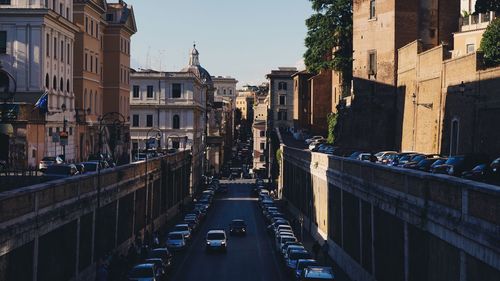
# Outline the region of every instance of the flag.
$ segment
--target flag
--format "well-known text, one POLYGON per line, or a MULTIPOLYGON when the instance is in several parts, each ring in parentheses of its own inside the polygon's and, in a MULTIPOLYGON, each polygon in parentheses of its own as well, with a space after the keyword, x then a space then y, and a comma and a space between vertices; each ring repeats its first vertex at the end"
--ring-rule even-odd
POLYGON ((48 111, 48 92, 45 92, 38 100, 35 105, 35 108, 38 108, 41 114, 42 113, 47 113, 48 111))

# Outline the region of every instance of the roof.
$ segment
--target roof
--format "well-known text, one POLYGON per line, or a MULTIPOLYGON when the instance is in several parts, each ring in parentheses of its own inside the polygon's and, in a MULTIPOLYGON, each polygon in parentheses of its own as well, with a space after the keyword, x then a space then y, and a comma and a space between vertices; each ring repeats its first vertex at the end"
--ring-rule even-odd
POLYGON ((190 57, 188 66, 182 69, 181 72, 189 72, 194 74, 201 79, 203 83, 208 85, 213 86, 212 76, 210 74, 207 70, 200 65, 199 58, 199 53, 197 49, 195 43, 190 53, 190 57))
POLYGON ((307 268, 306 268, 304 272, 304 276, 313 278, 324 279, 329 279, 333 280, 334 274, 333 276, 333 271, 331 267, 311 266, 307 268))

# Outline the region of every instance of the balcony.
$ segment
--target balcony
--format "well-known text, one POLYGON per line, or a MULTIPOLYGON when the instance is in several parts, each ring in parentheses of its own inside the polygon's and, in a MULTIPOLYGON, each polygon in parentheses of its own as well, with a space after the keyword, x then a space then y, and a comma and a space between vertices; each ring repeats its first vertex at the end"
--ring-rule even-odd
POLYGON ((489 24, 496 16, 494 12, 487 12, 489 13, 472 14, 468 16, 460 18, 459 23, 460 27, 459 28, 460 32, 472 31, 474 30, 485 29, 489 24))

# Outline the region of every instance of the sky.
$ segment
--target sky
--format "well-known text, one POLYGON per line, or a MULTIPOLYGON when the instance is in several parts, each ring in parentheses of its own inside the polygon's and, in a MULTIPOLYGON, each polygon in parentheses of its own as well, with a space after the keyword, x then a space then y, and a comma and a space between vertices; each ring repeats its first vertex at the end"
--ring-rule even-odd
POLYGON ((265 82, 265 75, 280 66, 296 66, 303 69, 304 39, 307 31, 304 20, 312 14, 310 1, 306 0, 125 0, 128 4, 133 5, 138 32, 132 37, 131 54, 131 64, 133 68, 149 68, 166 71, 178 71, 188 64, 189 54, 194 41, 200 54, 200 64, 214 76, 229 76, 237 78, 239 87, 246 84, 255 85, 265 82))

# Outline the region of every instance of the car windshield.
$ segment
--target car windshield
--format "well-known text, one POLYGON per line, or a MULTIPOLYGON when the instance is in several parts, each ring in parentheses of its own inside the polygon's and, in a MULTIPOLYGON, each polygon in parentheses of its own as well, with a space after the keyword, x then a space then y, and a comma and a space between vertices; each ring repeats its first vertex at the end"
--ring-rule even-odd
POLYGON ((448 159, 445 163, 445 164, 452 165, 456 165, 462 163, 464 161, 464 157, 462 156, 454 156, 456 157, 452 157, 448 159))
POLYGON ((165 259, 167 257, 167 253, 166 249, 164 250, 154 250, 150 253, 149 257, 152 258, 158 258, 165 259))
POLYGON ((151 267, 135 267, 131 272, 129 276, 132 278, 151 278, 155 275, 154 274, 151 267))
POLYGON ((232 225, 235 226, 244 226, 245 224, 243 221, 239 220, 234 220, 236 221, 232 221, 232 225))
POLYGON ((53 174, 70 175, 71 173, 71 167, 67 166, 63 166, 54 165, 50 166, 49 166, 46 171, 47 174, 53 174))
POLYGON ((439 165, 443 164, 447 161, 444 159, 440 159, 436 161, 430 166, 435 167, 439 165))
POLYGON ((97 170, 97 163, 85 163, 84 165, 85 169, 89 171, 93 171, 97 170))
POLYGON ((304 262, 299 262, 297 266, 297 269, 302 270, 307 267, 309 266, 313 266, 318 264, 314 261, 302 261, 304 262))
POLYGON ((481 164, 479 165, 478 165, 471 170, 474 171, 479 172, 485 170, 487 166, 486 164, 481 164))
POLYGON ((311 258, 310 254, 307 252, 297 252, 293 251, 289 254, 289 258, 292 260, 302 259, 306 259, 311 258))
POLYGON ((207 236, 207 240, 223 240, 225 239, 225 235, 222 233, 208 233, 207 236))
POLYGON ((292 237, 282 237, 281 242, 282 240, 282 244, 283 243, 290 241, 296 241, 296 238, 292 237))
POLYGON ((42 161, 55 161, 56 160, 55 157, 46 157, 42 158, 42 161))
POLYGON ((173 229, 176 231, 189 231, 189 227, 187 226, 177 226, 173 229))
POLYGON ((410 157, 411 159, 412 155, 405 155, 401 157, 400 156, 399 161, 402 162, 410 160, 410 157))
POLYGON ((426 156, 424 155, 418 155, 420 156, 416 156, 411 160, 414 162, 418 162, 424 159, 426 159, 426 156))
POLYGON ((183 235, 179 233, 172 233, 168 235, 168 239, 171 240, 181 240, 183 239, 183 235))

